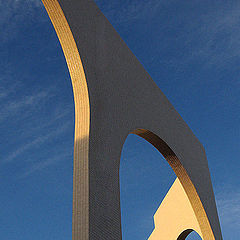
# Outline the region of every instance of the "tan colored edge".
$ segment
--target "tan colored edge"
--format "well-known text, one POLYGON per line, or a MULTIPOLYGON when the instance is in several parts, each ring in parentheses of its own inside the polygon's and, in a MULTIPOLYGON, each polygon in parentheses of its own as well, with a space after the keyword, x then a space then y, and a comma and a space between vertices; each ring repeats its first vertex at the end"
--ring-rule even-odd
POLYGON ((148 240, 164 240, 169 239, 180 240, 184 240, 188 234, 194 230, 203 238, 200 228, 199 224, 196 217, 190 202, 178 178, 177 178, 171 187, 154 216, 155 229, 153 231, 148 240), (186 232, 186 234, 182 233, 186 232))
POLYGON ((89 179, 88 168, 89 140, 90 118, 90 111, 88 91, 86 79, 83 67, 79 53, 73 36, 67 21, 61 8, 57 0, 42 0, 42 1, 51 20, 58 37, 63 50, 71 77, 74 96, 75 108, 75 131, 74 154, 73 186, 73 214, 72 237, 73 240, 81 239, 84 240, 89 240, 89 179))
POLYGON ((186 171, 182 165, 180 161, 174 153, 168 146, 165 142, 156 135, 148 130, 142 129, 138 129, 132 132, 132 133, 137 135, 143 138, 149 142, 155 147, 157 148, 160 153, 164 156, 180 181, 185 191, 190 202, 201 230, 203 240, 215 240, 215 238, 211 227, 206 213, 202 203, 194 186, 186 171))
POLYGON ((186 171, 183 167, 183 166, 178 163, 176 167, 175 163, 172 167, 174 171, 179 179, 186 193, 191 204, 199 224, 202 234, 202 236, 203 240, 215 240, 215 238, 207 216, 206 212, 200 199, 195 188, 186 171))

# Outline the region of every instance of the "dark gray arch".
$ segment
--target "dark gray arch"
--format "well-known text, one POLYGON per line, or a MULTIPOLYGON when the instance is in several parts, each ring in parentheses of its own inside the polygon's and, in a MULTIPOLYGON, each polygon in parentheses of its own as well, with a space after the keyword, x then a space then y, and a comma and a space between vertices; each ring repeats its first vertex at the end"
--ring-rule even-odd
MULTIPOLYGON (((59 4, 68 23, 82 60, 88 89, 90 114, 89 131, 89 136, 75 141, 75 183, 76 188, 74 202, 73 239, 91 240, 108 239, 116 240, 121 238, 121 226, 119 184, 119 168, 122 145, 130 131, 143 137, 157 147, 163 147, 161 151, 172 167, 179 178, 190 200, 205 237, 211 239, 222 239, 213 191, 205 153, 201 144, 184 121, 154 82, 146 71, 98 8, 93 0, 58 0, 59 4), (87 157, 79 160, 78 154, 82 148, 86 148, 88 152, 87 157), (88 181, 77 182, 78 176, 84 176, 88 181), (210 234, 212 228, 213 235, 210 234)), ((43 0, 47 7, 50 18, 54 13, 51 7, 57 0, 43 0)), ((62 25, 56 25, 60 16, 52 20, 56 30, 61 30, 62 25)), ((70 72, 74 73, 80 66, 71 64, 70 72)), ((63 48, 67 49, 67 44, 59 37, 63 48)), ((70 52, 66 57, 68 64, 72 56, 70 52)), ((77 88, 76 92, 82 90, 77 88)))

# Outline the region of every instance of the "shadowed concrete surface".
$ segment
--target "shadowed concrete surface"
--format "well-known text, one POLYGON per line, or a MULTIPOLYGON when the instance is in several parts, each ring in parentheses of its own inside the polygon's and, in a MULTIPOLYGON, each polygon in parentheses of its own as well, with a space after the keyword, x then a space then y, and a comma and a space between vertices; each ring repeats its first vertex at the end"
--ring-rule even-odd
POLYGON ((51 19, 62 46, 72 80, 75 103, 75 134, 73 200, 73 239, 89 240, 100 239, 121 239, 121 229, 119 175, 119 170, 121 151, 125 140, 129 133, 133 133, 147 140, 161 152, 175 172, 185 192, 194 213, 204 240, 222 239, 213 191, 205 153, 201 144, 171 104, 123 41, 92 0, 42 0, 51 19))

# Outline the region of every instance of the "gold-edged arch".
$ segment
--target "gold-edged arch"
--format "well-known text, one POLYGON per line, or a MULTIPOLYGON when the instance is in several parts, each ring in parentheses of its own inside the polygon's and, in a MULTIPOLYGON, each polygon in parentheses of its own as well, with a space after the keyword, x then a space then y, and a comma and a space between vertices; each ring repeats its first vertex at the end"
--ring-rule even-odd
MULTIPOLYGON (((86 78, 78 49, 72 33, 64 14, 57 0, 42 0, 48 14, 51 20, 60 42, 64 53, 70 74, 73 88, 75 107, 75 131, 74 154, 73 200, 73 234, 72 239, 77 240, 89 240, 89 158, 89 141, 90 119, 90 107, 88 90, 86 78), (84 169, 81 173, 77 172, 80 169, 84 169), (81 201, 79 201, 79 196, 81 196, 81 201)), ((166 143, 153 133, 147 130, 139 129, 132 132, 145 139, 158 149, 168 162, 176 174, 185 192, 194 212, 201 231, 203 240, 215 240, 214 236, 207 216, 200 199, 195 188, 186 171, 175 154, 168 146, 166 143)))
POLYGON ((84 70, 78 49, 69 25, 61 8, 57 0, 42 0, 46 10, 50 18, 62 47, 69 71, 72 83, 75 107, 75 122, 74 157, 73 182, 73 208, 72 239, 88 239, 89 233, 89 170, 88 172, 89 142, 90 116, 90 109, 88 89, 84 70), (85 169, 85 171, 78 172, 79 169, 85 169), (81 201, 79 201, 79 196, 81 196, 81 201))
MULTIPOLYGON (((173 227, 177 227, 177 221, 180 221, 179 214, 178 216, 174 216, 173 211, 170 212, 171 206, 175 208, 178 206, 174 202, 174 198, 179 194, 181 194, 182 203, 179 206, 191 213, 191 220, 193 221, 193 225, 188 222, 187 221, 186 226, 194 228, 201 236, 203 240, 215 240, 208 218, 201 201, 193 184, 186 171, 182 165, 180 161, 171 148, 159 137, 155 134, 148 130, 142 129, 138 129, 131 132, 143 138, 150 143, 162 154, 169 164, 175 173, 177 178, 163 201, 164 205, 164 211, 162 211, 162 203, 156 213, 162 212, 169 213, 169 216, 165 215, 162 217, 166 218, 166 222, 171 222, 170 220, 174 221, 174 217, 177 219, 173 224, 171 223, 173 227), (190 212, 189 206, 191 206, 193 213, 190 212), (169 195, 171 196, 169 199, 169 195), (166 198, 168 199, 166 202, 166 198), (167 204, 164 203, 167 202, 167 204)), ((185 229, 180 229, 174 234, 181 234, 182 230, 187 230, 185 229)), ((161 228, 161 224, 156 223, 156 227, 161 228)), ((150 237, 149 240, 153 240, 156 238, 150 237)), ((164 232, 163 227, 160 231, 164 232)), ((155 223, 156 221, 156 215, 155 217, 155 223)))

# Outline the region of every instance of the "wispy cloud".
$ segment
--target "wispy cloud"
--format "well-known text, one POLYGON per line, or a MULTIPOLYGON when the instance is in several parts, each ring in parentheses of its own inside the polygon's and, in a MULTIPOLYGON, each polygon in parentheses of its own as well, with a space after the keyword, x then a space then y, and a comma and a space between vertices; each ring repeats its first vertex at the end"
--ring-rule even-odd
POLYGON ((124 3, 120 1, 116 1, 96 0, 96 2, 105 15, 110 19, 111 19, 116 23, 128 22, 132 20, 140 18, 149 15, 150 12, 152 17, 153 16, 158 7, 162 4, 167 2, 168 1, 154 0, 128 0, 124 2, 124 3))
POLYGON ((68 130, 70 125, 71 124, 66 123, 66 124, 59 128, 44 135, 39 136, 26 143, 25 144, 20 146, 2 160, 3 163, 8 163, 13 161, 19 157, 21 155, 30 149, 37 147, 42 144, 43 144, 50 139, 55 138, 62 134, 68 130))
MULTIPOLYGON (((198 21, 194 22, 187 22, 187 30, 179 34, 177 41, 185 42, 185 44, 182 48, 186 49, 185 53, 182 57, 182 61, 176 60, 179 63, 185 64, 189 64, 192 62, 196 62, 205 68, 210 68, 214 67, 216 69, 230 66, 232 68, 235 61, 239 60, 240 54, 240 34, 239 30, 240 18, 240 5, 238 1, 237 3, 228 5, 220 4, 214 9, 200 16, 197 16, 198 21)), ((173 60, 174 64, 177 63, 173 60)))
POLYGON ((6 99, 6 101, 2 101, 0 105, 1 106, 0 113, 0 121, 4 120, 5 119, 10 116, 13 116, 17 114, 23 110, 31 108, 31 109, 35 109, 42 105, 53 96, 50 90, 43 90, 37 93, 34 93, 30 95, 20 97, 18 96, 14 97, 10 97, 11 90, 7 90, 2 88, 2 92, 0 88, 0 96, 5 99, 8 95, 10 99, 6 99))
POLYGON ((19 30, 19 25, 25 25, 29 22, 34 21, 32 20, 36 18, 36 16, 41 16, 37 13, 38 9, 43 7, 41 0, 0 0, 0 23, 1 39, 1 43, 2 45, 4 41, 8 41, 11 39, 15 38, 19 30))
POLYGON ((38 7, 41 6, 41 0, 10 0, 6 1, 4 0, 0 0, 0 6, 1 6, 5 4, 9 6, 14 6, 14 4, 17 8, 17 4, 33 4, 33 5, 38 7))
POLYGON ((240 234, 240 217, 239 219, 240 213, 240 191, 239 190, 235 191, 227 191, 220 193, 216 195, 216 200, 219 214, 220 220, 223 230, 225 229, 229 229, 229 228, 237 230, 238 230, 240 234))
POLYGON ((239 30, 240 18, 240 5, 239 3, 231 8, 218 9, 219 11, 215 12, 214 15, 206 16, 202 26, 200 30, 202 34, 202 47, 197 50, 194 54, 202 57, 207 60, 208 64, 222 67, 223 65, 227 65, 237 57, 238 59, 240 56, 240 34, 239 30))
POLYGON ((59 154, 55 155, 43 160, 44 161, 40 161, 32 165, 28 168, 25 171, 22 175, 20 175, 19 179, 22 179, 27 177, 33 174, 38 171, 40 171, 50 166, 51 165, 57 164, 59 162, 67 158, 71 158, 73 156, 69 153, 62 153, 64 154, 59 154))
MULTIPOLYGON (((9 84, 10 80, 14 78, 13 77, 10 68, 9 63, 6 63, 2 65, 2 70, 0 74, 0 101, 5 100, 3 101, 8 100, 6 99, 12 95, 10 94, 14 94, 14 92, 18 89, 19 89, 21 84, 17 81, 11 81, 11 84, 9 84)), ((2 105, 1 105, 0 106, 2 109, 2 105)), ((1 104, 1 102, 0 103, 1 104)))
POLYGON ((49 97, 49 92, 45 91, 41 91, 43 92, 39 92, 39 93, 26 96, 18 101, 13 101, 9 103, 8 102, 8 107, 9 111, 13 112, 14 113, 19 111, 20 109, 31 106, 35 106, 38 105, 39 101, 40 103, 42 99, 47 99, 45 98, 49 97))
POLYGON ((4 99, 5 98, 9 95, 10 91, 7 90, 2 87, 0 87, 0 100, 4 99))

